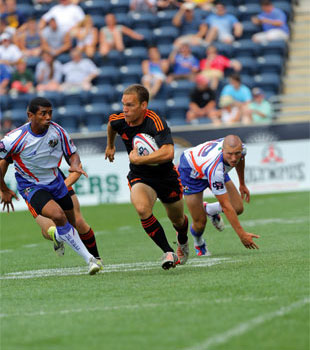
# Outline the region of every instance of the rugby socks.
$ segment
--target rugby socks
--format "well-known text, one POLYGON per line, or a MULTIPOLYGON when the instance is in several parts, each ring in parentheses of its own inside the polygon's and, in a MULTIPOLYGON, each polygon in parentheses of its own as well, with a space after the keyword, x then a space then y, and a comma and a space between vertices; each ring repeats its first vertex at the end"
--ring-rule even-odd
POLYGON ((95 258, 100 259, 100 258, 96 243, 96 239, 93 231, 91 227, 89 230, 89 231, 83 234, 79 233, 79 236, 89 252, 90 253, 95 257, 95 258))
POLYGON ((214 202, 216 203, 206 203, 205 208, 205 210, 207 214, 212 216, 218 214, 222 212, 222 208, 219 202, 214 202))
POLYGON ((62 241, 65 242, 76 252, 87 262, 85 263, 89 263, 90 258, 94 257, 88 252, 88 251, 81 240, 77 232, 72 225, 68 222, 63 226, 56 226, 55 236, 58 242, 62 241))
POLYGON ((187 230, 188 232, 188 219, 186 215, 185 214, 185 219, 184 223, 182 227, 177 227, 173 225, 175 229, 177 232, 177 239, 179 243, 179 244, 183 245, 184 244, 188 241, 187 230))
POLYGON ((161 248, 163 252, 172 252, 174 251, 171 247, 168 242, 164 231, 161 225, 156 218, 152 215, 149 218, 145 219, 141 219, 141 222, 143 227, 145 231, 152 240, 161 248))
POLYGON ((192 224, 190 227, 190 231, 193 237, 194 241, 194 245, 196 246, 200 246, 204 243, 204 239, 202 238, 203 232, 198 232, 193 229, 192 224))

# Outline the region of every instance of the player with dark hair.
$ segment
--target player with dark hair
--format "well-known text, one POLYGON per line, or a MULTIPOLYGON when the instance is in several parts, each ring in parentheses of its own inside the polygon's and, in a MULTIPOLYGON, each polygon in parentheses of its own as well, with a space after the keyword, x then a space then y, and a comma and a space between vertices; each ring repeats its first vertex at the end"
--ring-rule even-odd
POLYGON ((164 253, 162 260, 162 269, 169 269, 179 264, 185 264, 188 258, 189 253, 187 232, 188 228, 188 221, 184 213, 184 206, 182 196, 182 187, 179 179, 179 175, 174 166, 172 161, 174 157, 174 146, 170 131, 165 120, 152 111, 147 109, 149 98, 148 90, 140 84, 134 84, 124 90, 122 99, 123 113, 110 115, 108 126, 108 137, 105 157, 113 163, 115 152, 115 138, 117 133, 121 136, 129 155, 130 167, 128 178, 131 196, 131 201, 140 217, 141 223, 145 231, 164 253), (153 208, 157 198, 161 200, 174 227, 177 232, 178 249, 176 255, 168 242, 162 226, 153 214, 153 208), (159 149, 146 156, 139 156, 137 148, 132 147, 133 138, 139 133, 144 133, 152 136, 155 140, 159 149), (158 164, 152 167, 151 164, 158 164))
POLYGON ((242 227, 237 216, 243 212, 243 198, 249 203, 250 197, 250 193, 245 184, 244 175, 246 149, 239 137, 235 135, 229 135, 224 138, 208 141, 195 147, 190 148, 184 151, 180 159, 179 170, 184 190, 185 200, 193 220, 190 230, 193 236, 196 251, 198 256, 210 255, 204 240, 202 237, 208 216, 215 227, 220 231, 224 229, 224 223, 219 214, 223 212, 245 247, 251 249, 259 249, 252 238, 259 238, 259 236, 245 231, 242 227), (209 203, 203 202, 203 193, 206 188, 209 188, 219 201, 215 203, 209 203), (239 186, 240 194, 227 173, 235 167, 239 180, 239 186))
MULTIPOLYGON (((49 100, 41 97, 37 97, 30 101, 27 111, 29 122, 5 135, 0 142, 0 159, 11 157, 14 163, 18 190, 21 195, 37 213, 52 220, 56 225, 56 230, 52 233, 55 244, 65 242, 75 251, 82 256, 89 266, 89 274, 96 274, 101 267, 96 258, 89 253, 79 237, 75 228, 76 224, 72 200, 63 178, 58 169, 58 165, 63 155, 67 158, 70 165, 69 171, 88 176, 83 169, 75 146, 66 131, 56 123, 52 122, 52 106, 49 100)), ((9 210, 10 205, 13 209, 12 199, 17 197, 14 192, 9 189, 5 183, 3 174, 0 167, 0 189, 2 193, 1 203, 9 210)))

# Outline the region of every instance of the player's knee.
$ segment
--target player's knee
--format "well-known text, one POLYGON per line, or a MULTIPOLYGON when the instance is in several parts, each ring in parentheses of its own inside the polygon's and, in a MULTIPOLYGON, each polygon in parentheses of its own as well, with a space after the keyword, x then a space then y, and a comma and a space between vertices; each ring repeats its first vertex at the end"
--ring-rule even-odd
POLYGON ((64 212, 64 211, 59 208, 59 209, 54 210, 52 215, 51 218, 55 223, 58 226, 64 226, 66 224, 67 220, 66 216, 64 212))
POLYGON ((195 227, 198 232, 200 232, 204 231, 206 225, 207 219, 206 221, 206 217, 202 217, 198 218, 194 220, 193 221, 195 227))
POLYGON ((136 210, 138 214, 141 219, 145 219, 152 215, 152 210, 149 206, 141 204, 139 204, 135 206, 136 210))

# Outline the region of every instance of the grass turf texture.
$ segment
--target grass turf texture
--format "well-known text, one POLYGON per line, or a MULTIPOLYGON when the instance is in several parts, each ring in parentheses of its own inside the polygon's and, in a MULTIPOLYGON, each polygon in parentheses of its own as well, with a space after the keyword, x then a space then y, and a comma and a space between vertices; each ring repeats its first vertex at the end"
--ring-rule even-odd
MULTIPOLYGON (((255 251, 245 249, 230 226, 218 233, 209 222, 207 226, 207 244, 213 256, 199 258, 195 256, 192 237, 190 237, 191 257, 189 264, 166 271, 161 269, 159 260, 161 252, 143 231, 133 207, 128 204, 84 207, 83 214, 97 234, 97 242, 106 267, 104 272, 94 276, 87 276, 85 262, 67 247, 64 258, 58 258, 53 251, 51 242, 44 240, 29 213, 21 212, 0 215, 1 246, 1 313, 0 317, 1 337, 0 350, 88 349, 121 350, 201 350, 205 349, 228 350, 301 350, 309 348, 309 193, 290 193, 274 195, 253 196, 240 219, 247 231, 261 235, 257 242, 261 250, 255 251), (8 279, 9 273, 24 271, 21 275, 31 277, 26 279, 8 279), (29 271, 58 269, 48 277, 45 272, 29 271)), ((171 242, 175 240, 175 234, 160 204, 156 204, 154 213, 163 225, 171 242)))

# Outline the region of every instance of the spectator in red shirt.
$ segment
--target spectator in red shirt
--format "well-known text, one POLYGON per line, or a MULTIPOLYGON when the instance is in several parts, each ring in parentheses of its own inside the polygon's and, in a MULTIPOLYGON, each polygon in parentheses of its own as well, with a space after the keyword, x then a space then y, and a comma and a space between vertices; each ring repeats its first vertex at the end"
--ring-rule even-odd
POLYGON ((200 68, 201 74, 208 78, 211 89, 216 90, 218 86, 220 79, 223 79, 225 69, 230 68, 236 71, 240 71, 242 67, 239 61, 230 59, 222 55, 218 54, 216 47, 211 45, 206 50, 206 58, 200 61, 200 68))

